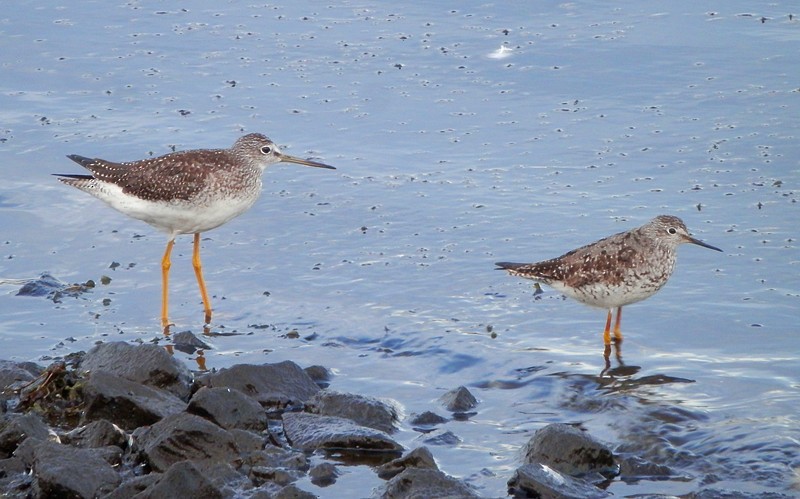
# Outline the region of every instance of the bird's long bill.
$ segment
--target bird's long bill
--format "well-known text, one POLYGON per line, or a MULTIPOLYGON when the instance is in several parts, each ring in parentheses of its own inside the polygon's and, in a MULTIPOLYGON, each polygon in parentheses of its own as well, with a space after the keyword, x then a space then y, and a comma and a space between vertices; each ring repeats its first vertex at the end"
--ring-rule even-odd
POLYGON ((336 169, 335 167, 322 163, 304 159, 297 157, 285 154, 280 154, 279 157, 282 162, 288 162, 308 166, 329 169, 336 169))
POLYGON ((714 246, 710 245, 692 237, 688 237, 686 240, 691 243, 697 245, 714 250, 722 252, 723 250, 720 249, 714 246))

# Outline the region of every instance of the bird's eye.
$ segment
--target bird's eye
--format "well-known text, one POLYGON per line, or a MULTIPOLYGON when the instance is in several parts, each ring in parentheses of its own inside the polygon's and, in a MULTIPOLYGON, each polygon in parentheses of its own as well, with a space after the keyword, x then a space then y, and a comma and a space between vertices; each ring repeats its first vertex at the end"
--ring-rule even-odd
POLYGON ((271 154, 273 150, 271 146, 262 146, 260 150, 261 150, 262 153, 266 155, 271 154))
POLYGON ((670 227, 668 230, 668 233, 673 235, 677 233, 677 230, 674 228, 670 227))

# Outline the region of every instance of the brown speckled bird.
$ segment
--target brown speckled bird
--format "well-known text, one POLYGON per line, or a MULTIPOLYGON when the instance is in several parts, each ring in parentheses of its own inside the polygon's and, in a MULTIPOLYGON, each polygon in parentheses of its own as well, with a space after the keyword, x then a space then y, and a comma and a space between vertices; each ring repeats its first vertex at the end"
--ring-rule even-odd
POLYGON ((193 265, 203 301, 206 324, 210 323, 212 311, 202 272, 200 257, 200 233, 219 227, 252 207, 260 195, 262 187, 261 176, 266 167, 281 161, 334 170, 332 166, 284 154, 271 140, 262 134, 252 133, 239 138, 230 149, 202 149, 176 152, 158 157, 138 161, 118 163, 75 155, 67 156, 88 170, 92 174, 57 174, 62 182, 95 196, 126 215, 144 221, 168 234, 168 243, 162 261, 162 325, 168 333, 168 277, 171 264, 170 257, 176 235, 194 234, 193 265))
POLYGON ((613 309, 617 310, 614 331, 615 341, 622 342, 622 335, 620 329, 622 307, 645 299, 653 295, 666 284, 674 269, 676 262, 676 249, 681 244, 690 243, 718 251, 722 250, 693 238, 682 221, 675 216, 661 215, 640 227, 613 235, 569 252, 557 258, 535 263, 497 262, 498 270, 507 270, 510 274, 541 282, 586 305, 608 309, 607 320, 603 336, 606 346, 611 343, 610 329, 613 309))

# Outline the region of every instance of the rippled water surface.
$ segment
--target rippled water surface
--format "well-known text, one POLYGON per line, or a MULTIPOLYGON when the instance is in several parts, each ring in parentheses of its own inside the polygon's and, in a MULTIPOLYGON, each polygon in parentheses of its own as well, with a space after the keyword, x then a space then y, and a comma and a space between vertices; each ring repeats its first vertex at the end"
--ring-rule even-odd
MULTIPOLYGON (((334 172, 281 164, 264 173, 264 195, 250 212, 203 237, 203 262, 215 312, 207 368, 290 359, 304 366, 320 363, 335 372, 332 388, 395 399, 407 414, 442 410, 436 400, 445 391, 464 384, 481 400, 475 415, 423 435, 404 423, 396 437, 407 448, 428 444, 444 472, 466 479, 485 496, 503 496, 525 441, 547 422, 578 422, 621 454, 638 456, 673 469, 671 480, 613 481, 608 489, 616 495, 689 493, 705 486, 740 491, 798 493, 800 463, 800 273, 798 187, 800 180, 800 13, 792 2, 648 2, 391 4, 386 2, 261 4, 193 2, 183 7, 149 2, 16 2, 0 12, 0 148, 5 181, 0 186, 0 358, 41 362, 109 340, 159 341, 160 260, 166 237, 57 182, 51 173, 80 173, 66 153, 129 161, 178 149, 230 146, 243 132, 265 132, 291 154, 319 159, 339 168, 334 172), (684 245, 672 281, 653 298, 625 309, 623 353, 605 370, 600 334, 606 314, 527 283, 493 270, 494 260, 537 261, 645 222, 661 212, 681 216, 695 236, 724 250, 724 254, 684 245), (98 286, 75 296, 16 296, 24 283, 45 273, 66 284, 95 280, 98 286), (448 431, 458 438, 433 440, 448 431)), ((192 238, 182 237, 173 254, 171 317, 180 329, 202 334, 202 311, 190 263, 192 238)), ((366 466, 351 466, 326 490, 303 481, 299 485, 323 497, 365 496, 382 483, 366 466)))

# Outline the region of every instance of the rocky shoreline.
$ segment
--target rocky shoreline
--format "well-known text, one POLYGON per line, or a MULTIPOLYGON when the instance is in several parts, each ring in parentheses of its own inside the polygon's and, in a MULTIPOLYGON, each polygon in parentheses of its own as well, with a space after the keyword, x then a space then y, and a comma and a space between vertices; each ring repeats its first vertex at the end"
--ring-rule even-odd
MULTIPOLYGON (((34 364, 0 361, 0 491, 5 497, 148 498, 166 497, 247 498, 313 498, 317 495, 296 485, 297 480, 308 477, 314 486, 336 488, 337 459, 326 459, 312 467, 309 457, 315 453, 335 453, 352 463, 369 465, 385 483, 375 490, 364 490, 362 495, 383 498, 483 497, 470 485, 439 470, 432 452, 425 446, 407 450, 391 437, 400 424, 433 428, 449 419, 434 412, 444 408, 454 418, 468 418, 478 402, 468 389, 459 386, 439 399, 440 406, 398 422, 398 403, 330 389, 328 371, 319 365, 302 368, 292 361, 259 365, 240 364, 215 372, 194 374, 163 347, 116 342, 100 344, 86 353, 75 354, 44 369, 34 364)), ((614 454, 612 450, 572 424, 550 424, 537 431, 524 446, 522 465, 508 478, 509 496, 597 498, 612 495, 604 489, 615 479, 667 478, 674 475, 670 468, 614 454)), ((691 497, 715 497, 715 491, 704 490, 691 497)))

